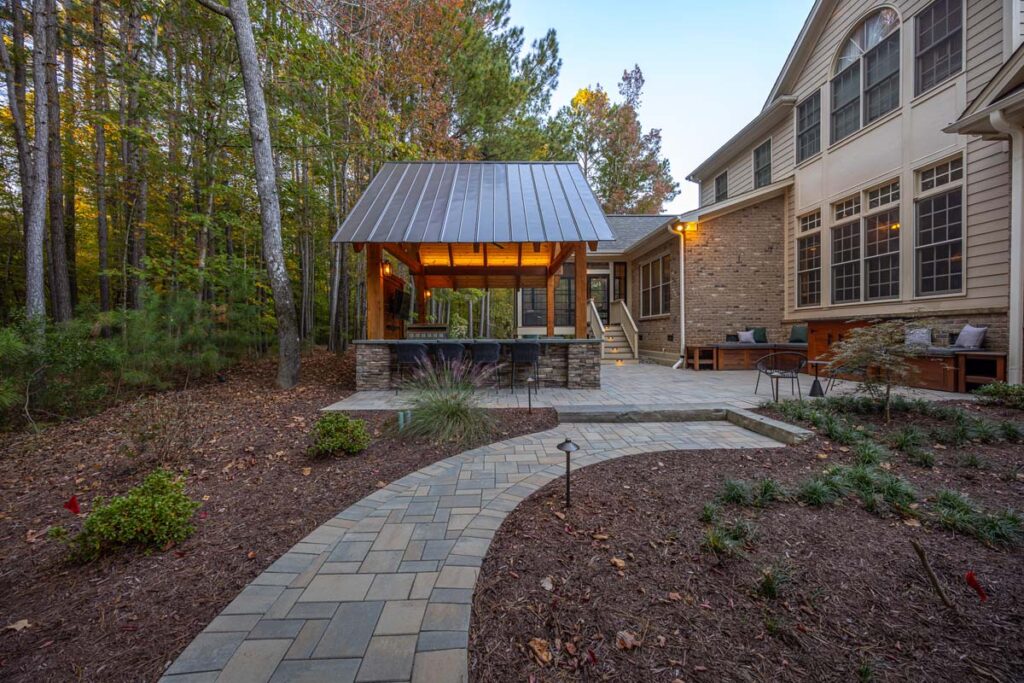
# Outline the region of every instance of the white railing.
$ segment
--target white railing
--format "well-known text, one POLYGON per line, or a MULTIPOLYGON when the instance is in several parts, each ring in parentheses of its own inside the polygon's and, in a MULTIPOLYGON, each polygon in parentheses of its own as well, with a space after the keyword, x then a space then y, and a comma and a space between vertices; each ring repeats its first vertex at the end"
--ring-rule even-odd
POLYGON ((587 307, 587 322, 591 337, 603 340, 604 338, 605 328, 593 299, 589 299, 587 307))
POLYGON ((638 358, 638 328, 625 301, 619 298, 611 303, 609 319, 611 323, 620 324, 622 328, 628 344, 629 344, 634 358, 638 358))

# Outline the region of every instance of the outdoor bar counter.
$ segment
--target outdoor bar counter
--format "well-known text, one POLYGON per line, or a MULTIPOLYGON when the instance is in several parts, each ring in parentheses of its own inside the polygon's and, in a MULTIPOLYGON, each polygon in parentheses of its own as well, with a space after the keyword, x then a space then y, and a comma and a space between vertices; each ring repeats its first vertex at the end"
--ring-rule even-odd
MULTIPOLYGON (((502 345, 502 357, 496 380, 488 380, 489 385, 499 378, 502 386, 509 387, 510 345, 533 342, 540 344, 538 383, 539 388, 559 387, 573 389, 600 389, 601 359, 601 339, 588 339, 539 338, 519 340, 497 339, 431 339, 397 340, 379 339, 354 341, 356 348, 356 390, 386 390, 398 388, 400 379, 396 361, 396 346, 403 344, 424 344, 430 349, 440 343, 462 343, 468 348, 472 343, 495 342, 502 345)), ((532 372, 532 368, 518 367, 516 383, 524 387, 524 381, 532 372)))

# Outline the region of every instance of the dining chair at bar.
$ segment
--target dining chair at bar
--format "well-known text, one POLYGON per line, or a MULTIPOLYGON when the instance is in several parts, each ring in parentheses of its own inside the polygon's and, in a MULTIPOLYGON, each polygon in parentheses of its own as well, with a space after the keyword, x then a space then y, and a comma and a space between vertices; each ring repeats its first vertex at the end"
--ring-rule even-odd
POLYGON ((494 375, 497 379, 497 370, 500 363, 501 349, 501 345, 496 342, 476 342, 470 345, 471 356, 474 369, 482 374, 485 370, 494 375))
POLYGON ((397 367, 398 381, 395 386, 396 396, 408 369, 415 370, 429 363, 428 347, 424 344, 412 343, 401 343, 396 345, 396 363, 397 367))
POLYGON ((510 386, 512 393, 514 393, 516 384, 517 368, 520 366, 526 366, 532 369, 534 378, 539 380, 539 361, 541 346, 540 342, 532 341, 518 341, 511 344, 511 369, 510 386))
POLYGON ((444 365, 452 365, 462 362, 465 356, 466 348, 464 344, 456 342, 442 342, 435 345, 435 358, 438 363, 444 365))

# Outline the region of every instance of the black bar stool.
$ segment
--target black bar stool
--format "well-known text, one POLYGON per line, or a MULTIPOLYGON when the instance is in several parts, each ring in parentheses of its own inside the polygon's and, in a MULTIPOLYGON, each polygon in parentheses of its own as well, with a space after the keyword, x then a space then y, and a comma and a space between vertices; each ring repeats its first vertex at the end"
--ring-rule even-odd
POLYGON ((518 341, 511 344, 511 371, 510 386, 513 394, 515 390, 517 366, 523 366, 532 367, 534 378, 539 381, 539 360, 541 345, 539 342, 531 341, 518 341))
POLYGON ((398 381, 395 388, 396 395, 397 394, 405 375, 405 371, 411 368, 413 370, 425 366, 429 361, 428 348, 425 344, 415 343, 400 343, 396 345, 396 353, 398 381))
POLYGON ((501 345, 496 342, 475 342, 470 347, 472 361, 474 369, 482 371, 486 368, 490 372, 494 373, 497 377, 497 369, 500 363, 501 345))
POLYGON ((435 345, 435 358, 439 364, 448 366, 463 362, 465 356, 466 348, 464 344, 455 342, 442 342, 435 345))

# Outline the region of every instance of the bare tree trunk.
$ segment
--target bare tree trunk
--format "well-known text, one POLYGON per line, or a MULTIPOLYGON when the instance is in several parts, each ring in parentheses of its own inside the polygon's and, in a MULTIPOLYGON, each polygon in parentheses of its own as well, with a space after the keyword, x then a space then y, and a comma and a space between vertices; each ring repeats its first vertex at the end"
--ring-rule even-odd
POLYGON ((247 0, 230 0, 230 7, 225 7, 211 0, 198 0, 206 7, 229 18, 233 27, 241 65, 254 158, 261 217, 263 254, 273 295, 277 324, 279 359, 277 382, 283 388, 290 388, 298 382, 300 364, 300 350, 293 295, 284 257, 281 230, 281 218, 267 110, 260 75, 259 65, 247 0))
POLYGON ((12 26, 12 41, 13 55, 8 54, 5 40, 0 47, 0 56, 3 60, 10 109, 15 130, 15 139, 18 156, 19 179, 22 187, 21 200, 23 231, 23 239, 27 233, 27 223, 30 212, 32 181, 32 151, 27 129, 25 45, 24 40, 24 11, 20 0, 11 0, 12 26), (9 93, 14 93, 13 99, 9 93))
POLYGON ((95 74, 94 95, 94 117, 96 196, 100 309, 105 312, 111 310, 111 299, 108 254, 108 226, 106 182, 106 146, 103 113, 107 110, 106 71, 102 13, 102 0, 93 0, 92 7, 94 42, 94 70, 95 74))
POLYGON ((145 199, 144 195, 145 187, 142 178, 141 152, 138 137, 140 125, 139 110, 139 79, 135 72, 140 62, 141 18, 137 0, 128 0, 125 54, 127 62, 124 87, 126 99, 125 112, 125 125, 122 129, 122 161, 125 171, 125 250, 124 259, 127 264, 125 302, 128 308, 138 309, 141 304, 140 289, 143 246, 138 243, 145 238, 141 235, 145 199))
POLYGON ((28 317, 43 320, 46 314, 44 272, 44 239, 48 182, 48 141, 49 129, 45 67, 47 45, 46 26, 48 21, 47 0, 33 0, 32 18, 33 30, 33 78, 35 102, 34 111, 34 140, 32 154, 32 173, 31 200, 26 220, 26 312, 28 317))
POLYGON ((65 233, 63 183, 63 163, 61 145, 60 101, 57 79, 57 13, 55 0, 46 0, 47 4, 45 73, 46 85, 46 101, 48 109, 48 162, 49 188, 48 198, 49 212, 49 253, 50 291, 52 302, 52 316, 57 323, 71 320, 72 313, 65 233))
POLYGON ((78 304, 76 200, 77 190, 77 156, 74 151, 74 132, 77 121, 77 115, 74 87, 74 31, 69 2, 66 6, 65 41, 63 53, 64 59, 64 91, 68 109, 68 119, 64 127, 64 141, 63 146, 68 156, 65 160, 64 189, 64 226, 68 277, 71 307, 73 311, 78 304))

